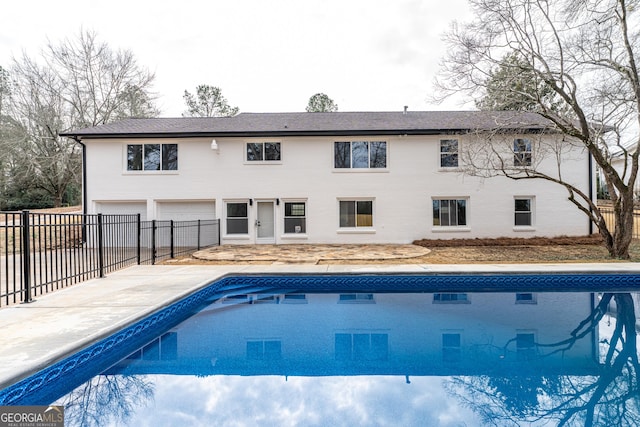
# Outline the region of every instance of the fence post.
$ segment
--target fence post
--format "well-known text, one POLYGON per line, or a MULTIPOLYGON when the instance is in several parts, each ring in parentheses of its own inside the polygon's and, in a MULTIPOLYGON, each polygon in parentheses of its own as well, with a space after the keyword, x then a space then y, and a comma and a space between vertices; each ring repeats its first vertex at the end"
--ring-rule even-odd
POLYGON ((156 257, 156 229, 157 229, 156 225, 156 221, 155 218, 152 222, 152 250, 151 259, 152 257, 152 265, 155 265, 156 257))
POLYGON ((24 296, 23 303, 28 303, 32 301, 31 288, 30 290, 31 283, 30 279, 31 277, 30 254, 30 219, 28 210, 23 210, 21 216, 21 221, 22 255, 23 276, 24 296))
POLYGON ((100 279, 105 277, 104 272, 104 251, 103 228, 103 218, 102 213, 97 213, 98 231, 98 252, 99 274, 100 279))
POLYGON ((199 218, 197 221, 198 226, 197 229, 197 250, 200 250, 201 242, 201 221, 199 218))
POLYGON ((140 265, 141 263, 141 215, 139 212, 137 215, 137 248, 136 247, 137 253, 136 251, 137 264, 140 265))
POLYGON ((170 258, 173 259, 174 257, 174 220, 170 220, 170 258))

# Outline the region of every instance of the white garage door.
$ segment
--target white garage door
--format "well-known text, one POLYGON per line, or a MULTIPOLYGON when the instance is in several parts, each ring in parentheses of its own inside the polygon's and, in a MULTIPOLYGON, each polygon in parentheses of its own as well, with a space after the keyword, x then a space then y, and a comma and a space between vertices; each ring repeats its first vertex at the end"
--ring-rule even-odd
POLYGON ((215 201, 164 201, 162 202, 157 202, 157 219, 162 220, 174 220, 178 221, 199 220, 197 219, 205 220, 216 219, 215 206, 215 201))
POLYGON ((147 209, 146 202, 121 202, 100 202, 96 203, 96 213, 109 214, 127 215, 131 214, 141 214, 141 220, 144 221, 147 219, 147 209))
MULTIPOLYGON (((137 222, 134 220, 128 220, 124 221, 120 218, 107 217, 102 220, 105 226, 103 230, 103 241, 105 247, 136 248, 138 244, 137 222)), ((147 211, 146 202, 135 201, 129 202, 114 201, 112 202, 96 202, 96 212, 105 215, 127 215, 140 214, 141 221, 146 221, 147 215, 147 211)), ((149 240, 147 233, 143 228, 141 244, 144 247, 149 240)))

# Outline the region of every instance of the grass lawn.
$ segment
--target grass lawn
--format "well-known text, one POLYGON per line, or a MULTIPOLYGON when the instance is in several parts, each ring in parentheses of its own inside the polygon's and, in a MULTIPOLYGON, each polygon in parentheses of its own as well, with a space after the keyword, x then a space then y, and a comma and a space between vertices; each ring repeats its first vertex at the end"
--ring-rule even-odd
MULTIPOLYGON (((550 245, 548 246, 513 246, 509 247, 499 246, 486 246, 438 247, 432 248, 432 252, 424 257, 422 262, 426 263, 441 264, 506 263, 585 263, 618 262, 622 261, 609 258, 607 251, 602 245, 550 245)), ((626 261, 640 262, 640 242, 634 241, 631 248, 631 259, 626 261)))
MULTIPOLYGON (((621 261, 609 258, 607 250, 602 244, 598 236, 581 238, 535 239, 494 239, 480 240, 476 239, 469 241, 464 240, 449 242, 438 240, 434 241, 424 240, 416 243, 431 249, 431 253, 423 257, 423 262, 438 264, 479 263, 582 263, 619 262, 621 261)), ((632 262, 640 262, 640 241, 634 240, 631 245, 630 252, 632 262)))

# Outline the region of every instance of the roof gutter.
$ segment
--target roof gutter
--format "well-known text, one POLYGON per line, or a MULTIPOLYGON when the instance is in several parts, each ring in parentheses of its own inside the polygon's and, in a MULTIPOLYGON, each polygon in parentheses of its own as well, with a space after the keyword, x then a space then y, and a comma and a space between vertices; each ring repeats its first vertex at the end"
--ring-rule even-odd
MULTIPOLYGON (((279 137, 302 136, 366 136, 389 135, 453 135, 473 133, 478 131, 475 129, 387 129, 383 130, 334 130, 304 131, 279 130, 273 131, 246 131, 236 132, 226 131, 210 132, 156 132, 124 133, 97 133, 83 134, 65 133, 59 135, 75 139, 79 138, 90 139, 111 139, 128 138, 132 139, 155 138, 194 138, 253 137, 279 137)), ((525 133, 541 133, 549 130, 541 128, 515 128, 513 129, 501 129, 500 133, 510 133, 514 132, 525 133)))

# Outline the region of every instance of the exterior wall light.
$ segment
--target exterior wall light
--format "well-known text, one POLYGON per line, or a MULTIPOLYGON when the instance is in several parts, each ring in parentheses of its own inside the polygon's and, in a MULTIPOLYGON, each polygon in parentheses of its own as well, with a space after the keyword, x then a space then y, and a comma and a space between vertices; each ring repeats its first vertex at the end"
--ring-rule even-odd
POLYGON ((218 145, 216 140, 214 138, 211 143, 211 150, 217 151, 218 149, 218 145))

